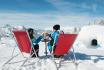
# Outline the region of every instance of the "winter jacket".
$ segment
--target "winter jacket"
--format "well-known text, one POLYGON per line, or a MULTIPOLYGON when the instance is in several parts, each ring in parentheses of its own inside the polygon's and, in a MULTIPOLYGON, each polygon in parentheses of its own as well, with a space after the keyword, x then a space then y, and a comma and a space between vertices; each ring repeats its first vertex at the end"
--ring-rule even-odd
POLYGON ((53 33, 52 31, 51 36, 53 40, 53 46, 50 41, 48 44, 48 48, 50 52, 51 52, 53 48, 56 44, 58 40, 59 34, 59 32, 57 31, 54 32, 53 33))
POLYGON ((33 45, 37 45, 41 40, 43 37, 44 36, 39 36, 36 40, 35 38, 33 39, 32 40, 33 45))

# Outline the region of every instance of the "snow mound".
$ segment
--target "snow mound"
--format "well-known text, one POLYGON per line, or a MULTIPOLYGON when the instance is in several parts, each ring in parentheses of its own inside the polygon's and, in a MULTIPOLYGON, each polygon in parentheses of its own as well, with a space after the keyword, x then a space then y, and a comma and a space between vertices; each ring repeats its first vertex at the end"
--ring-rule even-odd
POLYGON ((91 42, 93 39, 97 39, 99 46, 103 46, 102 47, 104 46, 104 42, 103 38, 104 34, 104 26, 98 25, 89 25, 91 26, 86 26, 82 27, 81 31, 80 31, 78 36, 77 39, 79 41, 85 45, 85 46, 91 48, 89 47, 93 47, 95 46, 91 46, 91 42))

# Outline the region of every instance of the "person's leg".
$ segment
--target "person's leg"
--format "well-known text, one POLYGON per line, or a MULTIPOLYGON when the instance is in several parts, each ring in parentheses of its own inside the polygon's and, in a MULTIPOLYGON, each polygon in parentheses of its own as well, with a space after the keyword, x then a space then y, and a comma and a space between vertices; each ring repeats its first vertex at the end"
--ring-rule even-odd
POLYGON ((39 51, 39 45, 37 44, 38 45, 34 45, 34 48, 33 46, 31 54, 32 56, 30 57, 35 57, 37 56, 35 55, 40 56, 38 55, 39 51), (36 54, 35 53, 36 51, 36 54))
POLYGON ((58 56, 54 54, 56 47, 55 45, 53 48, 53 53, 55 58, 58 58, 58 56))
POLYGON ((35 52, 34 54, 35 49, 35 46, 33 46, 31 53, 31 57, 36 57, 35 52))
POLYGON ((53 54, 55 52, 56 46, 56 44, 53 48, 53 54))
POLYGON ((50 43, 48 43, 47 46, 50 53, 52 52, 52 45, 51 47, 50 43))
POLYGON ((38 44, 36 45, 35 46, 36 55, 39 57, 39 45, 38 44))

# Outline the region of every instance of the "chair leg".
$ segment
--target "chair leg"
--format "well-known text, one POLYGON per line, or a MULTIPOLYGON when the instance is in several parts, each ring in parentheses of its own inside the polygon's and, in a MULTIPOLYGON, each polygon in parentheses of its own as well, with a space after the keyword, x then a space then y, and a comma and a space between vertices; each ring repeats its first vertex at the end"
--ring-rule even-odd
MULTIPOLYGON (((35 49, 33 48, 32 48, 34 53, 32 53, 36 55, 36 57, 38 57, 38 56, 35 49)), ((32 51, 32 50, 31 49, 31 51, 32 51)))
POLYGON ((24 65, 28 60, 30 58, 26 58, 26 59, 22 64, 21 66, 25 66, 24 65))
POLYGON ((3 66, 4 66, 10 62, 13 58, 19 55, 20 54, 18 54, 14 56, 13 55, 16 47, 14 47, 12 53, 11 57, 8 61, 3 64, 3 66))
MULTIPOLYGON (((21 66, 25 66, 24 65, 35 53, 37 59, 38 57, 34 48, 33 49, 34 53, 27 58, 26 59, 22 64, 21 66)), ((37 51, 38 51, 38 50, 37 49, 37 51)))
POLYGON ((57 70, 59 70, 59 67, 58 69, 57 64, 53 58, 52 61, 53 61, 55 65, 57 70))
POLYGON ((18 56, 20 54, 18 54, 12 57, 6 62, 2 65, 4 66, 9 63, 12 59, 18 56))
POLYGON ((53 53, 51 51, 50 55, 51 53, 51 59, 54 63, 55 65, 57 70, 59 70, 58 66, 57 68, 57 63, 55 61, 53 53))
POLYGON ((58 66, 58 70, 61 66, 61 61, 62 60, 58 59, 59 61, 58 66))
POLYGON ((72 48, 73 50, 74 61, 73 61, 75 65, 75 66, 77 70, 78 64, 76 60, 75 51, 74 53, 74 48, 72 48))

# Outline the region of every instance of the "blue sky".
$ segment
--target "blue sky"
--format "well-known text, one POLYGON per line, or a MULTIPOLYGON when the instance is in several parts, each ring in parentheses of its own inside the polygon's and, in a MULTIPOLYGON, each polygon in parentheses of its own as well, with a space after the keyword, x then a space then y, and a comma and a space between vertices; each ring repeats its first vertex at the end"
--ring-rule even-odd
POLYGON ((33 25, 41 28, 42 26, 43 28, 51 26, 55 24, 59 24, 63 26, 80 26, 88 24, 89 22, 93 22, 99 19, 103 19, 104 15, 104 10, 103 8, 104 4, 104 0, 0 0, 0 24, 4 24, 21 25, 28 25, 26 26, 33 25))

